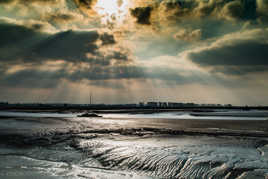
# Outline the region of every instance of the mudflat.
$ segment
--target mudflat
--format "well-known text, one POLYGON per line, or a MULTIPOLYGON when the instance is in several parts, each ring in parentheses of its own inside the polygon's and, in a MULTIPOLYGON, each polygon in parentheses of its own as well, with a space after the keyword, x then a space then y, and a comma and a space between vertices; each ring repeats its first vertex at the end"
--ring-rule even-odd
POLYGON ((0 117, 0 178, 11 179, 37 178, 44 179, 73 178, 77 179, 86 178, 121 178, 125 179, 132 178, 221 178, 237 178, 241 179, 254 178, 268 178, 268 120, 225 120, 171 119, 141 118, 137 119, 131 118, 85 118, 73 117, 69 118, 55 117, 0 117))

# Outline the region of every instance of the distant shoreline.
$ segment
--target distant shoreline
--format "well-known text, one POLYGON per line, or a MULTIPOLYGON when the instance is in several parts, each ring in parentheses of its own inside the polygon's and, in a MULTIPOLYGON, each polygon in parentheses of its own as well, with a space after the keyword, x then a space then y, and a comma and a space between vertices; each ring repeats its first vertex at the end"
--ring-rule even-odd
POLYGON ((164 112, 183 112, 183 111, 199 113, 206 113, 213 112, 219 110, 240 110, 244 111, 257 110, 263 110, 268 111, 268 106, 257 107, 243 106, 221 107, 210 107, 206 106, 202 107, 203 106, 197 107, 182 107, 172 108, 168 107, 164 108, 158 107, 127 107, 117 106, 119 107, 113 106, 69 106, 63 107, 44 105, 42 106, 0 106, 0 111, 4 111, 31 112, 35 113, 36 112, 47 112, 68 113, 78 113, 87 111, 91 111, 97 113, 121 113, 146 114, 164 112))

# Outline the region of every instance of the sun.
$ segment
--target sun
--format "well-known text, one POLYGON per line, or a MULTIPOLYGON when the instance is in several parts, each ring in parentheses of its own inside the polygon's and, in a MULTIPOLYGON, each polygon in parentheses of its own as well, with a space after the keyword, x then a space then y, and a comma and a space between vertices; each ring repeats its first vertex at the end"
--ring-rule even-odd
POLYGON ((94 9, 101 17, 103 25, 104 24, 109 24, 111 23, 119 25, 122 24, 126 17, 128 13, 129 1, 127 0, 98 0, 95 6, 94 5, 94 9))

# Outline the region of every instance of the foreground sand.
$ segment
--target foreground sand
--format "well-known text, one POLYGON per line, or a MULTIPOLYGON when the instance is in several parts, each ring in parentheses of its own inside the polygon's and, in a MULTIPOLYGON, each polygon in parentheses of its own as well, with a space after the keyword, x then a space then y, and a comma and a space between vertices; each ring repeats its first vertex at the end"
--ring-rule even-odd
POLYGON ((0 122, 0 178, 11 179, 38 178, 42 179, 61 178, 73 178, 77 179, 90 178, 188 178, 268 178, 268 120, 252 121, 200 120, 152 119, 124 119, 80 118, 11 118, 1 117, 0 122))

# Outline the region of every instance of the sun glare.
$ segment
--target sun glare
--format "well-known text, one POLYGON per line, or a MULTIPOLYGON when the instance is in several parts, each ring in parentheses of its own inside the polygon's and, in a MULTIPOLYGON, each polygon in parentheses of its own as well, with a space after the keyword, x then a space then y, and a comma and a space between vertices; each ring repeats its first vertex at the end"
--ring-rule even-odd
POLYGON ((128 9, 129 3, 128 5, 128 0, 98 0, 98 1, 95 6, 94 9, 102 18, 102 23, 107 24, 111 23, 114 24, 118 24, 118 25, 122 24, 125 18, 128 13, 128 9))

